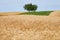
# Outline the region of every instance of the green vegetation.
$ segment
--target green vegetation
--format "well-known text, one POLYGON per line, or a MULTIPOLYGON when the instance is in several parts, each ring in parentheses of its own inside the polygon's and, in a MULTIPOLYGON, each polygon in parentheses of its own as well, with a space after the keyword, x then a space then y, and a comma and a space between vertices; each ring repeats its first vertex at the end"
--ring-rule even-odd
POLYGON ((24 5, 24 9, 28 11, 36 11, 38 6, 31 3, 30 4, 26 4, 24 5))
POLYGON ((48 15, 52 12, 54 11, 41 11, 39 12, 27 12, 20 14, 23 15, 48 15))

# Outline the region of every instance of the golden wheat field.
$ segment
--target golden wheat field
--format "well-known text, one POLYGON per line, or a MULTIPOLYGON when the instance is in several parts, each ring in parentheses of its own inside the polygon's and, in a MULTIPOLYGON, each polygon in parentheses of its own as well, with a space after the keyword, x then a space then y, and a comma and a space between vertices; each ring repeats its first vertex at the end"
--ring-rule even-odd
POLYGON ((54 17, 60 17, 60 10, 52 12, 49 16, 54 17))
POLYGON ((5 15, 17 15, 22 13, 24 12, 0 12, 0 15, 4 16, 5 15))
POLYGON ((60 17, 56 17, 44 16, 28 15, 13 15, 9 16, 0 16, 0 40, 60 40, 60 17))

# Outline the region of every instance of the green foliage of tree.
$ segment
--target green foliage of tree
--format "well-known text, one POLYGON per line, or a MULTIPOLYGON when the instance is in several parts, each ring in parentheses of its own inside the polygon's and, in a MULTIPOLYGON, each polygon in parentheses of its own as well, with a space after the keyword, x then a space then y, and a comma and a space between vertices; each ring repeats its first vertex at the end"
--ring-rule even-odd
POLYGON ((37 5, 33 5, 31 2, 30 4, 26 4, 24 5, 24 9, 28 11, 36 11, 38 6, 37 5))

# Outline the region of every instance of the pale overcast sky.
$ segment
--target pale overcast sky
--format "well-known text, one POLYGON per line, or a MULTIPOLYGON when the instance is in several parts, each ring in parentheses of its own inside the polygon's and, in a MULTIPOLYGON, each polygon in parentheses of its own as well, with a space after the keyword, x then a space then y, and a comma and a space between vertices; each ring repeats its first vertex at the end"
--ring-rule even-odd
POLYGON ((37 11, 38 11, 51 10, 60 10, 60 0, 0 0, 0 12, 4 12, 17 11, 25 11, 23 7, 24 5, 28 3, 32 3, 38 5, 38 7, 37 11))

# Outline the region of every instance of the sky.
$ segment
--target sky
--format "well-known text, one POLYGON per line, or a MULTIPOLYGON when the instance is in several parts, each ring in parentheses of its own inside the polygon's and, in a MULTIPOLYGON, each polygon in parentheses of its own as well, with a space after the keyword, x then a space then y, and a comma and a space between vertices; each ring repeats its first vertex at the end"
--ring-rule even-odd
POLYGON ((27 10, 24 10, 23 6, 26 4, 30 3, 38 5, 38 7, 37 11, 41 11, 54 10, 60 10, 60 0, 0 0, 0 12, 23 12, 27 10))

